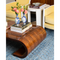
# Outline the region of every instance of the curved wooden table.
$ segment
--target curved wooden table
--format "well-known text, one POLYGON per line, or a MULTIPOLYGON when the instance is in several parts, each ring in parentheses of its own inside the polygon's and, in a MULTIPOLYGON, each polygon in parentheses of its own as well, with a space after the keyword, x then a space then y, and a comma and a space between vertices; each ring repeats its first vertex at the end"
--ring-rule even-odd
POLYGON ((9 30, 11 29, 6 30, 6 38, 14 39, 15 41, 19 41, 22 45, 22 46, 19 50, 12 54, 21 58, 22 58, 26 57, 35 47, 43 41, 46 36, 46 32, 45 29, 41 28, 43 27, 38 26, 34 26, 22 34, 15 32, 9 30))

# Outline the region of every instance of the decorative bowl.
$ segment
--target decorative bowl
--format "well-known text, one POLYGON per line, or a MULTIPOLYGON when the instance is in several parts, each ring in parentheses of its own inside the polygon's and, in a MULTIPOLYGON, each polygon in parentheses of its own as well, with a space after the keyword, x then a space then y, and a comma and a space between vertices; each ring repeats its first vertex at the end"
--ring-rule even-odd
POLYGON ((33 3, 33 5, 38 6, 41 4, 38 2, 37 3, 33 3))

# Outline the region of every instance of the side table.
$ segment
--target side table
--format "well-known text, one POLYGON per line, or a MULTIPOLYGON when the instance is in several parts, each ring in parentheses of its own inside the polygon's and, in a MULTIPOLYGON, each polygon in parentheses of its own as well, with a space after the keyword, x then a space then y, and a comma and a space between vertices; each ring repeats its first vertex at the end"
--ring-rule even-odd
POLYGON ((41 26, 44 28, 44 27, 43 23, 44 25, 43 17, 43 9, 49 7, 50 5, 45 4, 43 5, 38 8, 32 8, 28 7, 28 22, 31 22, 31 13, 29 12, 36 12, 36 25, 41 26))

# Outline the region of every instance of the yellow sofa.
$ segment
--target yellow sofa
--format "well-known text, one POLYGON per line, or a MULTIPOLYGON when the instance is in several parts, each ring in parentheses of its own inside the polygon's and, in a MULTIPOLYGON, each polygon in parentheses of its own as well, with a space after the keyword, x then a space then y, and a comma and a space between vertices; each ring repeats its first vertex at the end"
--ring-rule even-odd
MULTIPOLYGON (((20 5, 21 4, 23 7, 25 4, 26 8, 29 4, 30 0, 16 0, 16 2, 11 2, 13 3, 6 4, 6 20, 10 20, 15 21, 16 16, 15 12, 11 11, 11 6, 16 6, 16 4, 18 1, 20 5)), ((20 13, 18 15, 19 18, 21 18, 21 10, 20 13)))
POLYGON ((54 30, 54 5, 53 5, 45 9, 44 10, 44 18, 45 24, 44 22, 44 27, 54 30))

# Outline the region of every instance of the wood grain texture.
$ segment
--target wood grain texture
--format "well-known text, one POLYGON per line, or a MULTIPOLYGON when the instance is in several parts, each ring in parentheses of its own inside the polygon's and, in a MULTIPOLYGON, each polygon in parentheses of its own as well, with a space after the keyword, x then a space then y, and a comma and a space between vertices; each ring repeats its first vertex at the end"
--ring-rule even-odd
POLYGON ((31 4, 35 2, 39 2, 45 4, 54 5, 54 0, 31 0, 31 4))
MULTIPOLYGON (((31 27, 31 30, 30 30, 23 35, 24 34, 16 33, 16 31, 13 35, 12 33, 14 32, 10 31, 9 30, 9 29, 5 31, 7 31, 6 34, 6 38, 9 38, 15 40, 13 41, 17 41, 21 43, 22 45, 22 47, 20 49, 13 53, 13 55, 17 56, 21 58, 23 58, 27 56, 34 48, 44 40, 46 36, 46 32, 45 29, 41 28, 43 27, 37 26, 33 25, 35 26, 31 27)), ((10 21, 10 23, 11 23, 11 22, 10 21)))
POLYGON ((31 0, 31 4, 36 2, 45 3, 45 0, 31 0))

